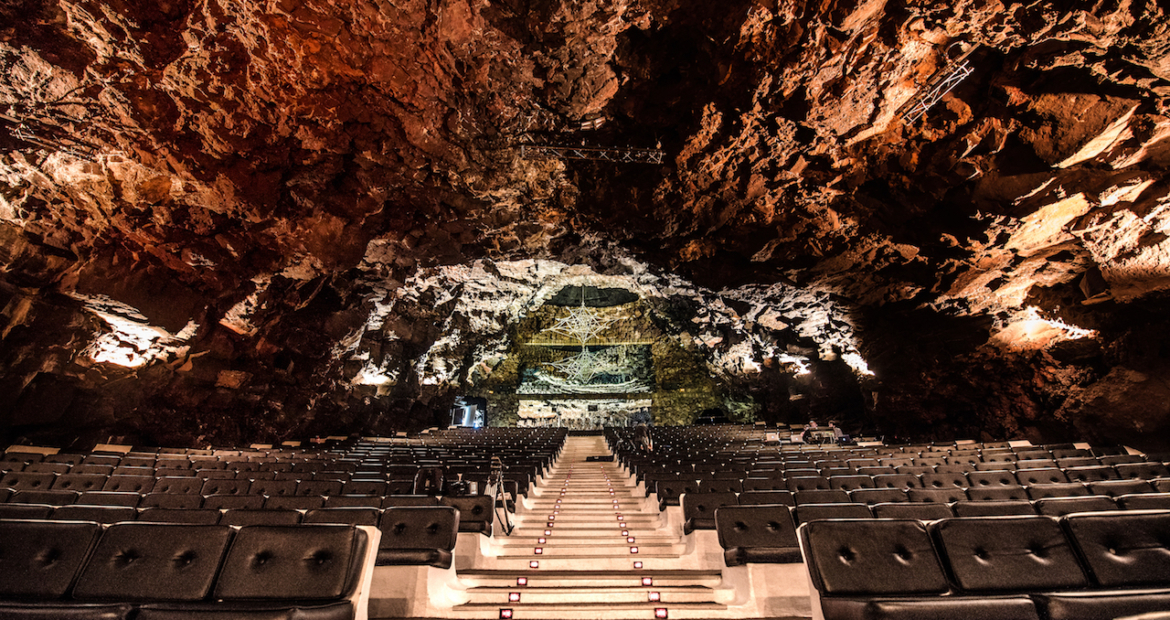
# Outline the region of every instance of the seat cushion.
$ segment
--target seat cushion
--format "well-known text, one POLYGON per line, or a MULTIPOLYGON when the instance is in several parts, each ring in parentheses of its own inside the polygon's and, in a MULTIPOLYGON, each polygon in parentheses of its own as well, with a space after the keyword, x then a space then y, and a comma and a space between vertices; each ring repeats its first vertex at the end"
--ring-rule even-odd
POLYGON ((823 594, 830 596, 853 595, 871 595, 943 594, 948 591, 949 585, 926 528, 921 522, 908 520, 869 520, 812 521, 801 527, 801 541, 814 586, 823 594))
POLYGON ((872 518, 873 514, 867 505, 855 503, 847 503, 843 504, 809 504, 797 506, 796 516, 800 524, 815 520, 840 519, 872 518))
POLYGON ((131 507, 121 506, 106 506, 73 505, 55 508, 51 518, 56 521, 89 521, 104 524, 137 520, 137 510, 131 507))
POLYGON ((1024 500, 1002 500, 998 501, 966 501, 956 502, 952 507, 956 516, 961 517, 1033 515, 1037 514, 1031 502, 1024 500))
POLYGON ((64 596, 101 533, 100 527, 92 523, 62 523, 9 521, 0 523, 0 598, 33 597, 44 599, 57 599, 64 596))
POLYGON ((197 606, 176 606, 154 605, 144 606, 135 616, 135 620, 352 620, 355 616, 352 603, 346 600, 319 605, 300 604, 296 605, 219 605, 205 604, 197 606))
POLYGON ((799 544, 796 532, 795 522, 788 506, 774 504, 751 506, 727 506, 717 509, 715 516, 719 543, 726 550, 734 548, 746 549, 755 548, 784 549, 798 549, 799 544))
POLYGON ((261 525, 295 525, 301 522, 301 513, 295 510, 241 509, 227 509, 217 522, 222 525, 242 526, 261 525))
POLYGON ((1040 620, 1035 606, 1029 598, 1023 596, 1002 598, 945 597, 881 599, 859 598, 821 598, 822 609, 826 620, 937 620, 961 618, 984 620, 1040 620))
POLYGON ((1016 517, 955 518, 938 521, 932 528, 957 584, 968 593, 1071 589, 1087 586, 1088 582, 1062 529, 1054 518, 1037 516, 1016 517))
POLYGON ((1170 591, 1138 592, 1123 592, 1066 593, 1034 595, 1037 604, 1049 620, 1110 620, 1142 614, 1170 610, 1170 591))
POLYGON ((117 599, 127 601, 155 600, 196 601, 207 597, 231 536, 231 529, 225 526, 211 526, 141 523, 122 523, 110 526, 102 537, 74 590, 74 597, 84 599, 117 599))
POLYGON ((365 536, 358 528, 336 525, 301 525, 297 526, 249 526, 239 530, 224 561, 221 575, 216 584, 215 597, 226 600, 273 599, 316 600, 340 598, 346 596, 357 579, 355 573, 364 552, 365 536))
POLYGON ((130 617, 133 611, 133 606, 126 604, 63 604, 59 605, 49 604, 25 604, 10 602, 2 602, 0 606, 0 618, 7 620, 124 620, 130 617))

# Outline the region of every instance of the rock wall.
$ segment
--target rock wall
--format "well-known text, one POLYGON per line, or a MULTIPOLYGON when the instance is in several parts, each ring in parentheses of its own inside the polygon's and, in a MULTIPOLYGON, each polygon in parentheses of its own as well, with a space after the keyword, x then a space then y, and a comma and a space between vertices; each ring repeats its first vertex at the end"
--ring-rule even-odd
MULTIPOLYGON (((1161 318, 1170 281, 1170 139, 1170 16, 1158 2, 862 2, 626 0, 508 2, 492 0, 10 0, 0 4, 0 281, 7 324, 0 340, 0 387, 13 408, 0 415, 7 436, 71 432, 70 441, 135 434, 150 442, 243 442, 286 434, 403 429, 432 425, 455 393, 450 381, 502 347, 508 312, 483 318, 457 309, 461 292, 411 288, 443 268, 480 269, 533 259, 588 267, 598 274, 675 279, 695 294, 661 296, 662 315, 701 320, 693 335, 714 373, 776 419, 857 409, 856 425, 905 436, 1086 437, 1168 448, 1150 432, 1165 417, 1156 406, 1141 416, 1115 403, 1157 401, 1166 348, 1161 318), (522 144, 663 149, 664 166, 520 157, 522 144), (905 111, 962 57, 972 72, 913 123, 905 111)), ((543 271, 499 277, 538 290, 543 271)))

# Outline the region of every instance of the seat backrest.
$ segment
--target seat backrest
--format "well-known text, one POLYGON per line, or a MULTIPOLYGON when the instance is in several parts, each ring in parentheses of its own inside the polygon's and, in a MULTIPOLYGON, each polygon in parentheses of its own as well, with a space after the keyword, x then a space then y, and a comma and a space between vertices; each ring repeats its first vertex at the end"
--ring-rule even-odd
POLYGON ((211 525, 196 526, 149 523, 121 523, 110 526, 103 535, 75 586, 74 598, 84 599, 198 601, 207 597, 232 535, 231 529, 225 526, 211 525))
POLYGON ((738 497, 736 493, 702 493, 686 493, 681 497, 684 519, 714 519, 714 511, 718 508, 724 506, 733 506, 738 504, 738 497))
POLYGON ((1023 485, 1039 485, 1068 483, 1068 478, 1061 469, 1053 468, 1044 468, 1022 469, 1016 471, 1015 476, 1019 483, 1023 485))
POLYGON ((1166 478, 1170 477, 1170 471, 1165 464, 1158 462, 1144 462, 1140 463, 1128 463, 1118 464, 1114 466, 1119 475, 1123 478, 1130 479, 1150 480, 1156 478, 1166 478))
POLYGON ((388 508, 384 511, 379 522, 379 528, 382 533, 380 549, 439 549, 450 551, 454 549, 456 543, 460 516, 456 508, 449 506, 405 506, 388 508))
POLYGON ((56 475, 52 473, 37 473, 18 471, 12 471, 0 477, 0 487, 5 487, 14 490, 34 490, 38 491, 50 489, 55 480, 56 475))
POLYGON ((493 503, 493 498, 486 496, 465 496, 463 497, 442 497, 442 504, 456 508, 460 515, 459 531, 490 533, 494 518, 493 503))
POLYGON ((801 543, 814 587, 824 595, 908 595, 945 594, 949 589, 948 581, 925 526, 920 521, 872 519, 813 521, 805 524, 800 531, 801 543))
POLYGON ((968 593, 1073 589, 1089 585, 1063 530, 1055 519, 1042 516, 1013 516, 945 519, 931 527, 958 586, 968 593))
POLYGON ((998 470, 996 471, 977 471, 968 473, 967 477, 970 483, 970 488, 1001 487, 1014 487, 1020 485, 1012 472, 1004 470, 998 470))
POLYGON ((715 515, 719 543, 725 549, 748 547, 793 548, 798 546, 795 522, 788 506, 773 504, 770 505, 734 506, 724 506, 717 509, 715 515))
POLYGON ((247 526, 237 532, 225 558, 214 592, 216 598, 230 601, 255 599, 334 600, 346 596, 355 586, 367 538, 360 529, 341 525, 300 525, 296 526, 247 526))
POLYGON ((94 523, 60 523, 25 521, 0 521, 0 599, 31 597, 50 600, 64 597, 101 533, 101 527, 94 523))
POLYGON ((98 491, 89 491, 81 494, 76 503, 81 505, 98 506, 113 506, 136 507, 141 499, 141 496, 137 493, 98 491))
POLYGON ((1099 466, 1095 467, 1082 467, 1068 468, 1064 470, 1066 475, 1070 481, 1079 482, 1089 482, 1120 479, 1120 475, 1115 468, 1107 466, 1099 466))
POLYGON ((874 488, 893 488, 905 490, 913 489, 922 487, 922 482, 919 477, 911 474, 888 474, 882 475, 874 476, 874 488))
POLYGON ((1163 587, 1170 585, 1170 512, 1144 513, 1119 513, 1104 515, 1071 515, 1064 518, 1063 524, 1087 565, 1096 583, 1102 587, 1111 588, 1152 586, 1163 587))
POLYGON ((956 472, 947 472, 945 473, 930 473, 921 475, 921 481, 924 488, 929 489, 956 488, 966 488, 971 485, 965 474, 956 472))
POLYGON ((109 477, 106 482, 100 490, 112 492, 124 492, 142 494, 148 493, 152 491, 156 483, 156 479, 150 476, 121 476, 115 475, 109 477))

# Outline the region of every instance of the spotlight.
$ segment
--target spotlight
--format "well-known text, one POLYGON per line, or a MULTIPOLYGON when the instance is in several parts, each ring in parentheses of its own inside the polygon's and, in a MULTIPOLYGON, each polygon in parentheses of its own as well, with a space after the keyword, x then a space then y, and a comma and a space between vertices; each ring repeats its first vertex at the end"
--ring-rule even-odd
POLYGON ((664 620, 668 619, 668 612, 667 608, 655 608, 654 614, 656 619, 664 620))
POLYGON ((633 564, 634 569, 642 569, 643 567, 643 562, 639 561, 635 561, 633 564))
POLYGON ((628 537, 627 538, 627 543, 629 543, 631 544, 635 542, 635 537, 630 536, 628 537))
POLYGON ((529 566, 532 569, 538 569, 539 567, 539 562, 537 561, 530 561, 529 566))
POLYGON ((544 532, 545 537, 546 536, 550 536, 552 532, 551 531, 546 529, 544 532))
POLYGON ((519 592, 510 592, 508 595, 508 602, 520 602, 521 598, 519 592))
POLYGON ((527 586, 528 582, 528 581, 527 577, 518 577, 517 580, 517 586, 527 586))
POLYGON ((638 552, 638 547, 636 546, 632 547, 630 547, 630 553, 633 554, 637 554, 638 552))
POLYGON ((534 554, 538 555, 542 555, 543 551, 542 547, 535 547, 534 550, 534 554))
POLYGON ((629 531, 627 530, 622 530, 621 535, 623 536, 627 536, 629 535, 629 531))
POLYGON ((545 544, 546 542, 546 538, 542 537, 538 538, 538 543, 541 544, 545 544))
POLYGON ((659 602, 661 599, 659 592, 648 592, 648 598, 649 602, 659 602))
POLYGON ((641 581, 643 586, 649 586, 653 585, 653 581, 651 577, 643 577, 641 581))
POLYGON ((501 608, 499 614, 499 618, 502 620, 511 620, 513 617, 513 610, 511 609, 501 608))

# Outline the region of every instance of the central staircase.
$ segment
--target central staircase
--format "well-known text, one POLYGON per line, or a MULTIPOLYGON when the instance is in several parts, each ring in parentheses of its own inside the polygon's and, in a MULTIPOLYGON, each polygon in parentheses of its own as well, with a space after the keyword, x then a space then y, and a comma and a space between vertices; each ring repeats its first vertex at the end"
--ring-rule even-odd
MULTIPOLYGON (((625 470, 614 461, 588 461, 586 457, 610 454, 601 436, 570 436, 554 465, 520 502, 511 536, 503 535, 501 524, 496 522, 494 537, 462 535, 455 551, 455 579, 449 580, 445 596, 429 595, 449 602, 431 600, 427 617, 461 619, 565 619, 742 618, 750 595, 746 577, 739 586, 728 581, 719 547, 711 531, 682 535, 681 512, 676 507, 662 513, 625 470), (700 533, 707 537, 706 551, 694 543, 700 533)), ((378 592, 371 592, 374 612, 378 592)))

